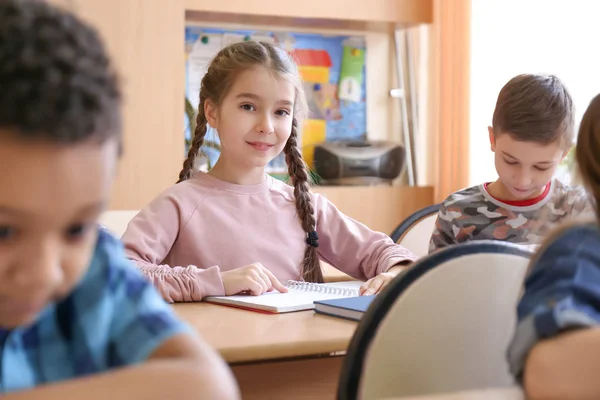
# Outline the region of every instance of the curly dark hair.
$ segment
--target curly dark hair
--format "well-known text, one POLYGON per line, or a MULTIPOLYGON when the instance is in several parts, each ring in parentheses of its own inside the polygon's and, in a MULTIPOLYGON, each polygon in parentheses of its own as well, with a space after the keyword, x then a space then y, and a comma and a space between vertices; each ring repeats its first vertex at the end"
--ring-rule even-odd
POLYGON ((38 0, 0 0, 0 128, 15 134, 24 139, 43 140, 59 143, 73 143, 92 138, 100 143, 110 137, 115 137, 120 141, 121 132, 120 93, 118 81, 97 31, 81 21, 71 13, 38 0))

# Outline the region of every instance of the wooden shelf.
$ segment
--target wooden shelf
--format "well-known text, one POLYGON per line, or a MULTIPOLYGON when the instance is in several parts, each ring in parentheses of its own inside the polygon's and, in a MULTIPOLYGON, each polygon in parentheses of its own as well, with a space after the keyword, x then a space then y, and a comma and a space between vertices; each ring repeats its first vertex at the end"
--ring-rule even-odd
POLYGON ((215 1, 211 0, 184 0, 186 11, 186 19, 190 21, 216 21, 224 23, 330 29, 388 31, 398 26, 402 26, 433 22, 433 2, 429 0, 319 0, 305 0, 291 4, 290 1, 254 0, 251 4, 244 0, 215 1))

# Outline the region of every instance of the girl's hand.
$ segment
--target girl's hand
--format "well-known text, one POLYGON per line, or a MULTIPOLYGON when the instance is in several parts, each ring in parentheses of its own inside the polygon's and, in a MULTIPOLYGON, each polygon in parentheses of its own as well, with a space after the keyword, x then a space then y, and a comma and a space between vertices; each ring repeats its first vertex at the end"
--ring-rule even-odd
POLYGON ((234 295, 243 292, 247 292, 248 294, 257 296, 275 289, 282 293, 287 292, 287 288, 266 268, 260 263, 257 262, 252 264, 235 269, 230 271, 222 272, 221 275, 226 295, 234 295))
POLYGON ((407 267, 408 263, 404 263, 392 267, 386 272, 381 273, 375 277, 370 279, 360 286, 359 293, 361 296, 366 295, 374 295, 382 291, 399 273, 404 271, 407 267))
POLYGON ((388 272, 385 272, 380 274, 375 277, 370 279, 360 286, 359 293, 362 296, 373 295, 378 293, 396 276, 388 272))

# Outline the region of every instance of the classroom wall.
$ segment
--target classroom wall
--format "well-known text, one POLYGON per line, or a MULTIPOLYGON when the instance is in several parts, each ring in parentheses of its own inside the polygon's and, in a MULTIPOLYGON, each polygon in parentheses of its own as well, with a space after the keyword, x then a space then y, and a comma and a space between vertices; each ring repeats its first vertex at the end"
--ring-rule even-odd
POLYGON ((138 209, 146 204, 161 191, 176 181, 184 156, 183 107, 184 79, 184 33, 185 13, 182 0, 53 0, 53 2, 66 6, 97 27, 104 39, 121 79, 124 98, 124 151, 111 197, 110 209, 138 209))

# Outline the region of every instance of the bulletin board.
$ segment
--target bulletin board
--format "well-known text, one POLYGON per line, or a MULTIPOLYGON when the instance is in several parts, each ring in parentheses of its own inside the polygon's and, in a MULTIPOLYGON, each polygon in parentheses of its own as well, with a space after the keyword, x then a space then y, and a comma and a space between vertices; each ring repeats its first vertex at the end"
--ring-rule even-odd
MULTIPOLYGON (((198 107, 200 83, 208 67, 210 60, 224 47, 232 43, 248 40, 265 41, 276 45, 289 52, 298 64, 309 106, 309 118, 304 121, 301 131, 301 143, 303 155, 309 166, 312 165, 314 145, 325 141, 362 139, 366 137, 366 57, 365 39, 361 36, 330 35, 310 33, 295 33, 279 31, 231 30, 194 26, 187 26, 185 32, 186 66, 186 98, 194 109, 198 107)), ((282 154, 268 166, 268 172, 274 174, 285 174, 287 170, 283 156, 282 154)), ((208 146, 204 151, 213 166, 218 158, 218 146, 208 146)), ((208 131, 206 139, 207 143, 218 143, 218 134, 208 131)), ((186 145, 191 141, 191 131, 186 129, 186 145)), ((186 126, 189 126, 186 113, 186 126)))

